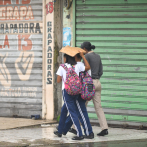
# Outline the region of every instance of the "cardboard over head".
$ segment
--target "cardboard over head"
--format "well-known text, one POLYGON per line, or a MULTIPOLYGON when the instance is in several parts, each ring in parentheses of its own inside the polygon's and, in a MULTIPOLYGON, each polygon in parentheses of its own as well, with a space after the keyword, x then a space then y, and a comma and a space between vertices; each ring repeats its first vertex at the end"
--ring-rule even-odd
POLYGON ((82 51, 81 52, 85 53, 87 52, 82 49, 77 47, 73 47, 67 46, 65 47, 64 47, 59 51, 66 54, 72 57, 73 57, 80 52, 78 51, 82 51))

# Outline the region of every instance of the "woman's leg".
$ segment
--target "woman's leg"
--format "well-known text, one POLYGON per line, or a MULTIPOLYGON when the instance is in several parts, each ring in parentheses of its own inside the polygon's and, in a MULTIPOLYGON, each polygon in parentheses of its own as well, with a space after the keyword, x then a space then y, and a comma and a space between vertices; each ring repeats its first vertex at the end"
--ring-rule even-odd
POLYGON ((107 129, 108 129, 108 127, 106 119, 101 105, 101 84, 99 80, 93 80, 93 82, 95 86, 95 96, 93 97, 93 101, 96 113, 100 124, 100 126, 102 130, 107 129))

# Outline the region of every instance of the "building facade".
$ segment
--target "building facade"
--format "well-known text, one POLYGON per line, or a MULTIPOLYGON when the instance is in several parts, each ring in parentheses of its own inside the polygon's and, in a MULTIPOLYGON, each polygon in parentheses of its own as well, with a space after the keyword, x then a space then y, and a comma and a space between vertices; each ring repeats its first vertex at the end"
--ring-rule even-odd
MULTIPOLYGON (((93 51, 100 55, 102 60, 104 73, 100 80, 102 85, 102 94, 101 96, 102 104, 108 124, 121 125, 142 126, 147 126, 147 94, 146 90, 147 80, 146 73, 147 69, 146 67, 147 45, 146 41, 147 33, 147 0, 141 0, 140 1, 134 0, 78 0, 73 0, 72 6, 70 8, 64 8, 63 13, 63 30, 71 30, 71 36, 70 45, 80 47, 81 43, 85 41, 89 41, 97 48, 93 51)), ((93 103, 89 101, 88 108, 89 115, 91 122, 98 123, 93 103)))
POLYGON ((0 116, 13 117, 31 117, 31 115, 40 115, 44 119, 54 119, 60 112, 61 105, 62 97, 60 93, 54 91, 60 91, 61 85, 54 84, 56 79, 54 75, 60 61, 59 51, 62 46, 62 14, 58 13, 62 8, 62 1, 42 0, 1 0, 0 3, 0 116), (60 24, 57 22, 60 21, 60 24))
MULTIPOLYGON (((102 60, 104 74, 100 80, 102 85, 102 93, 101 97, 102 103, 108 124, 122 125, 141 126, 139 125, 147 126, 147 95, 146 90, 147 80, 146 73, 147 69, 146 67, 147 45, 146 41, 147 37, 147 0, 141 0, 140 1, 134 0, 70 0, 1 0, 0 3, 0 116, 11 117, 26 117, 28 118, 32 115, 39 115, 44 119, 54 119, 60 114, 62 102, 61 84, 56 84, 56 72, 63 59, 59 51, 62 47, 67 45, 80 47, 81 43, 85 41, 89 41, 97 47, 94 51, 100 55, 102 60)), ((93 103, 89 101, 88 108, 89 115, 91 122, 98 123, 97 117, 95 112, 93 103)))

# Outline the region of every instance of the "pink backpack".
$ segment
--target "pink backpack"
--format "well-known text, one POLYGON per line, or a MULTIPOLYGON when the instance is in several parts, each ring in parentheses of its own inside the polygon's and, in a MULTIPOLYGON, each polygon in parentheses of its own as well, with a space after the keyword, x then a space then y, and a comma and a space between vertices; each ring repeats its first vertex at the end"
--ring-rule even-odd
POLYGON ((95 87, 93 83, 93 79, 91 77, 88 73, 89 72, 84 71, 86 72, 81 72, 80 75, 80 79, 82 87, 81 92, 81 98, 85 100, 89 100, 88 101, 92 99, 95 94, 95 87))
POLYGON ((76 95, 80 94, 81 90, 81 86, 80 79, 76 72, 75 71, 75 65, 69 68, 66 68, 68 67, 64 64, 61 64, 61 65, 66 71, 66 80, 64 82, 66 92, 70 95, 76 95))

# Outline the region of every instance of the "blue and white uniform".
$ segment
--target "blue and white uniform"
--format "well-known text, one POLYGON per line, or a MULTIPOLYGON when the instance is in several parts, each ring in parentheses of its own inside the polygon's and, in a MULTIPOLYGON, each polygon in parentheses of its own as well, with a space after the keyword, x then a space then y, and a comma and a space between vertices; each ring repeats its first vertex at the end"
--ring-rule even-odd
MULTIPOLYGON (((85 135, 89 136, 89 134, 93 132, 90 122, 87 111, 86 106, 85 107, 86 100, 84 100, 80 97, 82 96, 80 94, 77 100, 76 98, 76 106, 78 117, 81 123, 84 130, 85 135)), ((73 124, 72 120, 71 119, 70 115, 69 115, 66 120, 63 132, 66 133, 67 133, 73 124)), ((77 64, 81 65, 85 65, 81 62, 77 62, 77 64)))
MULTIPOLYGON (((61 135, 62 134, 64 127, 67 116, 68 111, 69 113, 69 114, 74 125, 77 131, 77 135, 78 137, 83 136, 82 132, 78 118, 77 109, 77 105, 76 100, 78 99, 79 95, 75 95, 73 96, 68 94, 64 88, 64 81, 66 81, 66 72, 64 68, 60 66, 56 74, 62 77, 63 77, 62 82, 62 92, 63 96, 64 104, 61 110, 60 120, 59 123, 58 131, 61 135)), ((85 66, 82 64, 76 64, 75 67, 75 72, 76 72, 78 76, 80 72, 85 71, 85 66)), ((68 67, 67 68, 71 67, 71 65, 66 63, 64 64, 68 67)))

